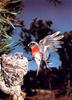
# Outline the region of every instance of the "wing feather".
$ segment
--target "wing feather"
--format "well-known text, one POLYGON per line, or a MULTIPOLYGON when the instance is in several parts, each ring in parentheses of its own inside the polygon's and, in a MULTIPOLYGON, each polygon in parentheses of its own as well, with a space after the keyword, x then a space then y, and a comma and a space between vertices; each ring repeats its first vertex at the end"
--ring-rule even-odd
POLYGON ((58 36, 53 39, 55 40, 59 40, 63 38, 65 36, 62 35, 60 36, 58 36))
POLYGON ((44 57, 45 60, 45 56, 47 60, 48 59, 46 55, 47 55, 47 52, 49 57, 49 51, 47 50, 52 49, 53 51, 57 51, 59 47, 60 49, 62 46, 60 45, 64 43, 63 42, 61 39, 65 36, 62 34, 61 35, 59 30, 58 32, 53 33, 52 35, 48 35, 41 40, 40 41, 39 43, 40 47, 41 50, 39 50, 43 53, 44 57))
POLYGON ((58 31, 53 34, 49 36, 54 37, 60 34, 60 31, 58 31))
POLYGON ((41 40, 40 40, 39 44, 41 47, 44 46, 49 46, 47 47, 55 46, 57 43, 57 45, 61 45, 63 42, 61 40, 64 36, 62 33, 61 35, 59 31, 52 34, 53 35, 48 35, 41 40))

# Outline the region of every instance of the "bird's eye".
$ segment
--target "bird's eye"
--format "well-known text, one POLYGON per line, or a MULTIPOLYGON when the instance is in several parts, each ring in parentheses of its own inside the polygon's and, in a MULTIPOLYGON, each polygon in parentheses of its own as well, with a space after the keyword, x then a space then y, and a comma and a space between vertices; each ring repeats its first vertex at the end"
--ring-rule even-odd
POLYGON ((34 44, 35 43, 30 44, 33 46, 34 44))

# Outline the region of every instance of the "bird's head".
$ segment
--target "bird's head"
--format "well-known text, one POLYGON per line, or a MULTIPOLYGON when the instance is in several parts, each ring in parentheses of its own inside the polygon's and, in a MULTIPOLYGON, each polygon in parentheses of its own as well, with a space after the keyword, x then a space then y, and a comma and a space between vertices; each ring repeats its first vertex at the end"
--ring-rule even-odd
POLYGON ((33 57, 37 52, 41 51, 40 50, 40 47, 38 43, 34 41, 31 42, 27 45, 31 48, 32 52, 33 57))
POLYGON ((37 42, 33 41, 32 41, 27 45, 31 48, 37 44, 39 44, 37 42))

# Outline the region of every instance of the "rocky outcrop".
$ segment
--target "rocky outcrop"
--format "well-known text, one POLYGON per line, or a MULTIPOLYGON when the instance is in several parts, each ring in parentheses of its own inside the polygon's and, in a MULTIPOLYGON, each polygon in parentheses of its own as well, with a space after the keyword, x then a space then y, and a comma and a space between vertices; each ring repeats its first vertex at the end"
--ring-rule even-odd
MULTIPOLYGON (((28 62, 27 58, 24 57, 22 53, 14 53, 16 54, 5 55, 7 54, 2 55, 1 59, 0 74, 0 89, 7 94, 13 95, 20 96, 21 92, 21 87, 23 80, 23 76, 26 75, 26 74, 28 70, 28 62)), ((22 100, 24 99, 19 99, 22 100)))

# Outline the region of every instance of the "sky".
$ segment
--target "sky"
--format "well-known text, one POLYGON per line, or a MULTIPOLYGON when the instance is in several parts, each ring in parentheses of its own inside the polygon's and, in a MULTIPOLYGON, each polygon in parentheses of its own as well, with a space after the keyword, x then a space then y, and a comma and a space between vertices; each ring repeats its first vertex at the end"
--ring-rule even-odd
POLYGON ((26 26, 29 27, 29 25, 33 18, 37 17, 45 20, 52 20, 54 24, 53 25, 54 28, 63 32, 65 31, 69 31, 72 30, 72 26, 71 28, 72 24, 72 0, 62 0, 62 4, 60 5, 54 6, 54 4, 52 3, 47 2, 47 0, 23 0, 24 4, 24 8, 22 14, 19 16, 24 19, 25 23, 26 26))
MULTIPOLYGON (((54 6, 54 4, 52 3, 47 2, 47 0, 23 0, 23 8, 22 13, 17 16, 19 19, 23 19, 26 27, 29 28, 30 22, 31 22, 33 18, 38 17, 38 19, 48 20, 52 20, 53 21, 53 25, 52 28, 57 29, 55 30, 63 32, 72 30, 72 0, 62 0, 62 4, 60 5, 54 6)), ((58 68, 61 64, 61 61, 59 59, 59 55, 55 52, 51 54, 51 56, 50 61, 53 63, 50 63, 51 68, 52 67, 54 66, 58 68)), ((15 41, 18 41, 19 37, 20 29, 16 29, 15 31, 16 35, 13 36, 15 41)), ((34 63, 33 61, 29 63, 29 69, 36 69, 36 66, 35 61, 34 63)), ((23 48, 18 46, 17 46, 13 52, 20 51, 20 52, 24 52, 23 48)), ((28 56, 25 52, 24 54, 27 58, 29 55, 28 56)))

